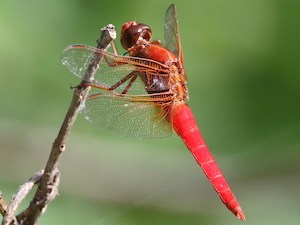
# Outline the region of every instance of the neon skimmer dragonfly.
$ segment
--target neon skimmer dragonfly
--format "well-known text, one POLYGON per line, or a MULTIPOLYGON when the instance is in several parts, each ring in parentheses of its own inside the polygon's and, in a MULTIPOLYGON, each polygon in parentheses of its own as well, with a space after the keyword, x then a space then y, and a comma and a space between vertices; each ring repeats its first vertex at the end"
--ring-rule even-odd
POLYGON ((148 25, 135 22, 128 22, 123 25, 121 36, 121 44, 127 51, 128 56, 117 55, 116 51, 113 47, 113 53, 84 45, 72 45, 66 48, 62 54, 62 62, 72 73, 82 79, 95 53, 103 56, 93 82, 86 84, 106 91, 90 95, 82 108, 81 113, 92 123, 121 135, 137 138, 148 138, 165 137, 171 135, 173 129, 177 132, 193 155, 225 205, 241 220, 246 220, 241 208, 203 139, 191 110, 187 104, 188 97, 187 80, 183 62, 183 56, 181 47, 175 6, 171 5, 166 12, 164 28, 165 34, 165 47, 162 46, 159 40, 151 41, 152 31, 148 25))

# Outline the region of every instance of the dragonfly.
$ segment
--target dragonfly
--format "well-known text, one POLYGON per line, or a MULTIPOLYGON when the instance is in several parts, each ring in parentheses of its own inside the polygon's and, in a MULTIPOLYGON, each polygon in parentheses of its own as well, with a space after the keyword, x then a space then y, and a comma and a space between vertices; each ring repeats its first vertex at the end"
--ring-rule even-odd
POLYGON ((225 205, 241 220, 246 220, 241 208, 207 146, 201 134, 193 114, 187 103, 188 99, 187 79, 183 62, 183 56, 180 39, 177 16, 175 7, 172 3, 166 11, 164 25, 165 42, 163 47, 160 40, 151 40, 152 30, 148 25, 134 21, 125 23, 122 28, 121 35, 121 44, 127 53, 119 56, 113 44, 113 52, 99 49, 85 45, 70 45, 62 53, 62 63, 76 76, 83 78, 88 67, 95 54, 102 55, 103 59, 99 64, 93 80, 86 85, 102 90, 102 92, 91 94, 84 102, 80 111, 86 119, 96 125, 121 135, 140 139, 164 137, 171 136, 173 129, 179 135, 198 163, 225 205))

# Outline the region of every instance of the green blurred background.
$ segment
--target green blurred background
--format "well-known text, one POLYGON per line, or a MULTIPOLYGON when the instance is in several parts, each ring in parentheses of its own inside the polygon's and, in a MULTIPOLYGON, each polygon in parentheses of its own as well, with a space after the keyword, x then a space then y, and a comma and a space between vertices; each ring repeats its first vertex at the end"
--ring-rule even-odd
MULTIPOLYGON (((0 188, 8 202, 20 185, 34 173, 44 167, 53 141, 57 134, 70 102, 73 91, 68 88, 80 82, 60 63, 60 54, 67 45, 79 43, 95 46, 102 27, 110 23, 115 24, 118 33, 123 23, 134 20, 151 25, 155 38, 163 40, 163 20, 166 9, 173 2, 177 8, 186 69, 189 80, 190 105, 195 114, 200 128, 209 146, 245 212, 247 220, 242 222, 235 218, 225 207, 180 139, 175 135, 166 139, 136 140, 122 137, 94 126, 79 115, 67 143, 67 148, 60 161, 61 181, 59 195, 50 205, 39 224, 105 225, 118 224, 194 224, 225 225, 244 224, 267 225, 298 224, 300 216, 299 178, 300 166, 300 108, 299 104, 300 94, 299 57, 300 43, 300 0, 218 0, 206 1, 202 0, 146 1, 89 1, 85 0, 69 1, 63 0, 41 1, 13 1, 1 0, 0 5, 0 141, 1 145, 0 166, 0 188)), ((118 43, 119 53, 124 53, 118 43)))

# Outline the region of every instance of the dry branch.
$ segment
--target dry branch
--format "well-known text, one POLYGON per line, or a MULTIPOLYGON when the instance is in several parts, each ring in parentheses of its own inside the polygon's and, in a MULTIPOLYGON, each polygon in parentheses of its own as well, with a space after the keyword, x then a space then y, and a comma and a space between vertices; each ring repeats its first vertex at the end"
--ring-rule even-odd
MULTIPOLYGON (((98 68, 98 65, 102 58, 100 54, 95 53, 93 58, 80 85, 75 88, 72 100, 66 116, 57 137, 52 146, 51 152, 44 170, 38 172, 25 183, 14 197, 11 203, 7 206, 0 191, 0 212, 4 217, 2 225, 18 224, 27 225, 32 225, 36 224, 41 215, 46 209, 47 205, 54 199, 58 192, 59 178, 59 172, 57 168, 59 158, 65 149, 65 143, 79 111, 79 107, 90 91, 90 86, 83 85, 85 82, 89 82, 92 80, 95 73, 98 68), (29 207, 17 216, 15 218, 14 214, 21 202, 36 183, 39 183, 35 196, 30 203, 29 207)), ((113 24, 110 24, 102 29, 101 37, 97 41, 97 48, 105 50, 108 48, 111 42, 116 36, 113 24)))

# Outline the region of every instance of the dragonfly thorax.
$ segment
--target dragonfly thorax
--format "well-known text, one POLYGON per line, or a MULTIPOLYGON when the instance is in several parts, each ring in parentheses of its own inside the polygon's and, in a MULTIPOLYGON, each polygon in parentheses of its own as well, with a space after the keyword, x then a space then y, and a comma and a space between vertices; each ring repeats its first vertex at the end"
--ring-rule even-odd
POLYGON ((170 78, 169 76, 170 84, 170 90, 173 94, 174 98, 174 105, 179 104, 187 101, 189 97, 188 94, 188 89, 186 85, 186 80, 183 78, 185 77, 184 74, 179 73, 181 72, 176 65, 171 65, 170 68, 170 78))

